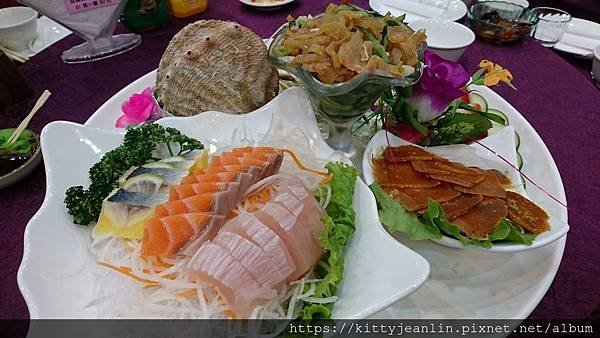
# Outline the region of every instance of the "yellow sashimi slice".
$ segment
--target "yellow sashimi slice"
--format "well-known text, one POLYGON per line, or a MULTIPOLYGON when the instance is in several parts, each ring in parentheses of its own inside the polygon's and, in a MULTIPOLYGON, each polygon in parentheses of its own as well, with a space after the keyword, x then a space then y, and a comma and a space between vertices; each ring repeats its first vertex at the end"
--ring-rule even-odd
POLYGON ((189 173, 195 172, 195 171, 207 168, 209 163, 209 153, 208 149, 203 149, 201 155, 197 157, 194 164, 190 169, 189 173))
POLYGON ((113 210, 119 207, 118 205, 108 202, 104 202, 102 210, 99 219, 95 228, 96 234, 109 234, 113 236, 128 239, 142 239, 143 235, 144 224, 146 220, 153 216, 154 209, 152 208, 142 209, 128 214, 123 217, 118 210, 113 210))

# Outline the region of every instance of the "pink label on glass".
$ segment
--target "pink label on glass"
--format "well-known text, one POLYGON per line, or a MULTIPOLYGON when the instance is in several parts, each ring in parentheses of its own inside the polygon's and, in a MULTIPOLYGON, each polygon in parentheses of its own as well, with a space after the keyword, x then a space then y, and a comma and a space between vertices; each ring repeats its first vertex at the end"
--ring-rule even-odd
POLYGON ((69 13, 72 14, 97 9, 103 7, 110 6, 118 4, 120 0, 65 0, 65 4, 69 13))

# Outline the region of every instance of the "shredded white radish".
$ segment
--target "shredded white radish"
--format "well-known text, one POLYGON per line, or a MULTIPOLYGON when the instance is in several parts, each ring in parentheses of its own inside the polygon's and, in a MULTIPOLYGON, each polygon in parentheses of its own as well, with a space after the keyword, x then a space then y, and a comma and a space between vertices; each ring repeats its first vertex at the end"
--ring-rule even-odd
POLYGON ((330 296, 332 297, 318 298, 312 297, 308 297, 303 299, 304 301, 310 303, 323 304, 336 302, 338 298, 337 296, 330 296))

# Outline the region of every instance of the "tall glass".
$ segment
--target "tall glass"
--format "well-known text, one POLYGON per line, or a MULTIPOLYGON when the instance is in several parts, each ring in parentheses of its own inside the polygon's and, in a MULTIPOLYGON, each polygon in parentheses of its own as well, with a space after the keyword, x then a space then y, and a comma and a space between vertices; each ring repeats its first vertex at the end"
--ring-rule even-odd
POLYGON ((127 0, 18 0, 22 3, 34 9, 71 30, 86 41, 63 52, 61 58, 66 63, 81 63, 104 59, 127 51, 141 44, 141 37, 137 34, 130 33, 126 34, 113 35, 119 18, 126 4, 127 0))
POLYGON ((292 56, 277 56, 276 50, 288 28, 287 24, 276 33, 269 47, 269 57, 275 66, 294 75, 308 92, 315 111, 327 120, 329 132, 327 142, 333 149, 341 151, 347 154, 355 164, 360 162, 364 149, 364 145, 352 137, 352 126, 357 119, 366 113, 382 94, 386 90, 392 86, 405 87, 415 84, 421 77, 424 65, 423 60, 423 54, 426 47, 425 41, 420 45, 417 51, 419 62, 415 67, 414 72, 406 76, 400 76, 382 72, 366 72, 358 74, 350 80, 342 83, 326 84, 320 81, 309 72, 305 71, 302 67, 291 65, 292 56))

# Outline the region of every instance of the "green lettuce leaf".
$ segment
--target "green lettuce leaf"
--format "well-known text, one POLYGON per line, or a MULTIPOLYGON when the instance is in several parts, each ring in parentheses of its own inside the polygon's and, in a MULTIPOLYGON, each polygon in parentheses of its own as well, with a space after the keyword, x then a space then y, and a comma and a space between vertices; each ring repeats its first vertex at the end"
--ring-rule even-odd
MULTIPOLYGON (((331 185, 331 198, 326 210, 326 215, 322 218, 323 226, 320 236, 320 242, 324 249, 322 260, 329 268, 325 269, 320 267, 315 270, 315 276, 324 280, 317 284, 313 297, 324 298, 334 296, 340 283, 342 282, 344 269, 344 258, 343 249, 355 231, 355 214, 352 204, 355 185, 358 174, 355 168, 342 163, 335 163, 331 162, 326 165, 328 172, 332 177, 331 181, 327 184, 331 185)), ((331 318, 332 303, 325 304, 303 303, 300 313, 301 319, 326 319, 331 318)))
POLYGON ((444 213, 440 204, 432 199, 428 199, 427 210, 420 216, 408 211, 392 198, 388 196, 377 183, 373 183, 370 187, 374 194, 378 204, 380 221, 390 233, 401 232, 413 240, 434 239, 442 239, 442 234, 460 241, 463 246, 472 245, 479 246, 488 249, 492 247, 494 243, 507 243, 531 245, 537 235, 533 233, 523 231, 516 225, 506 218, 501 219, 492 233, 490 233, 487 239, 472 239, 462 234, 457 226, 444 219, 444 213))
POLYGON ((416 214, 408 211, 392 198, 385 193, 378 183, 373 183, 370 187, 374 194, 379 208, 379 215, 381 223, 385 226, 390 233, 399 231, 405 234, 411 239, 417 240, 432 239, 441 239, 442 237, 439 229, 432 224, 427 222, 422 222, 416 214))

